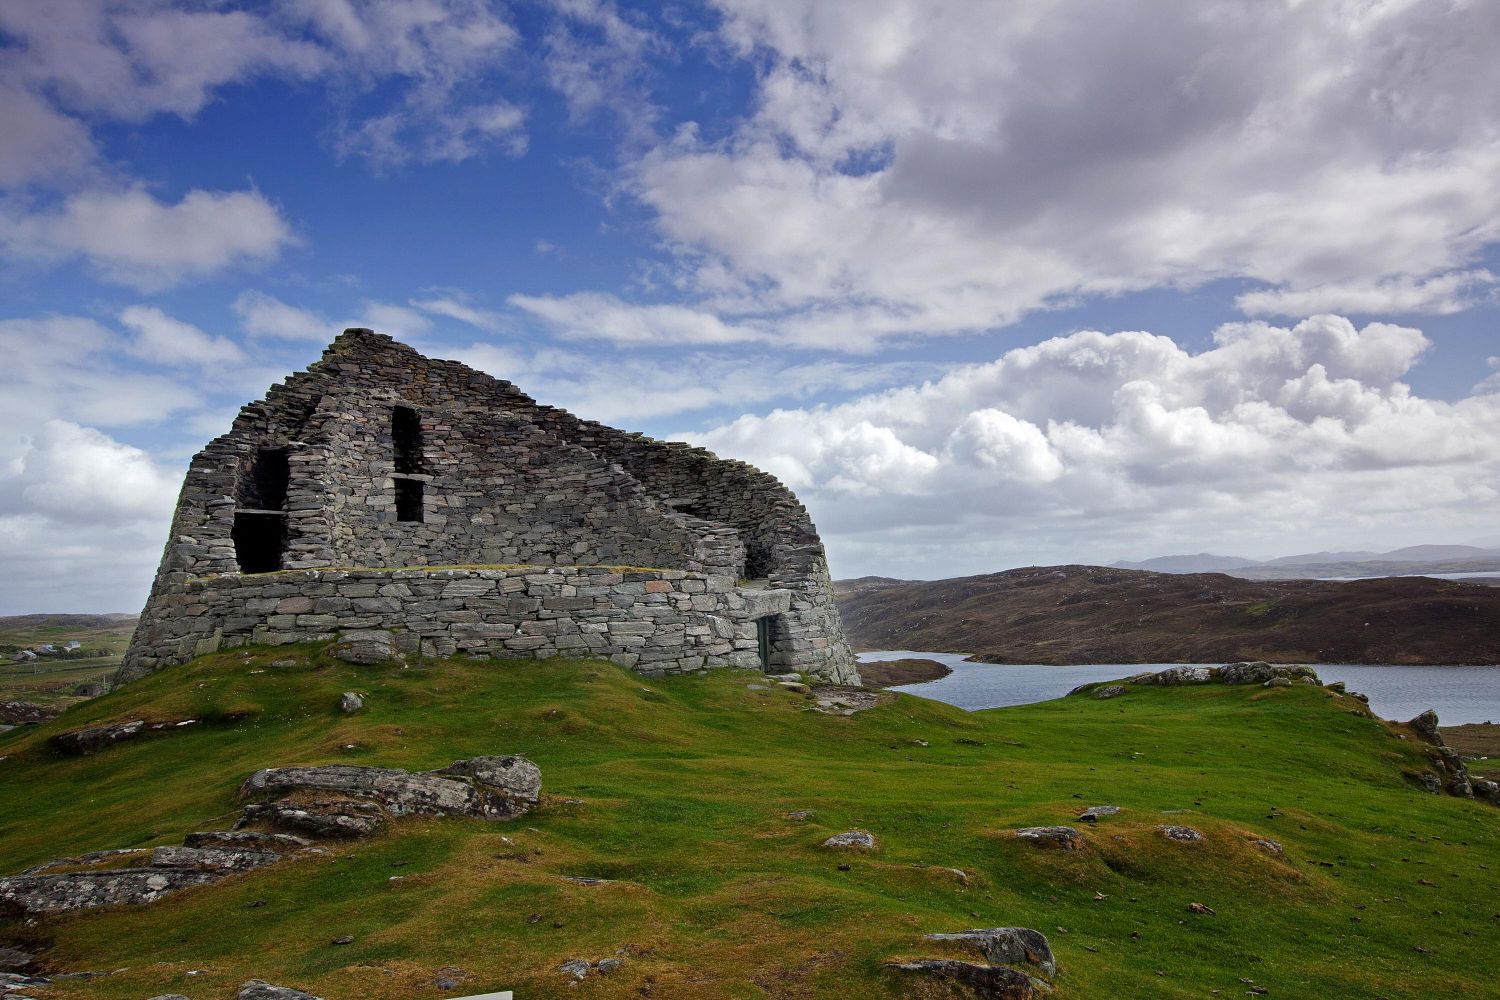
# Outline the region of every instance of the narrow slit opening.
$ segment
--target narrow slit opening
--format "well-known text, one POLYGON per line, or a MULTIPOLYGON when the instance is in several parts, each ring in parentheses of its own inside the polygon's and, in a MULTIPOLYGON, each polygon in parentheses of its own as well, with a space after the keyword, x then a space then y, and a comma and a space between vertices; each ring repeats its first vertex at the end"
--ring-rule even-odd
POLYGON ((402 406, 394 406, 392 413, 392 435, 394 451, 394 471, 399 474, 419 474, 423 471, 422 444, 422 434, 420 417, 414 409, 402 406))

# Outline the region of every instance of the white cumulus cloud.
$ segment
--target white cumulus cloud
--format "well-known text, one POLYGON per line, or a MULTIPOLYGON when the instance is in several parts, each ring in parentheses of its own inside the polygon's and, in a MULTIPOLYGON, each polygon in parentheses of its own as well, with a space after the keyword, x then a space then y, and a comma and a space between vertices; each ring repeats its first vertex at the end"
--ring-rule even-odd
POLYGON ((1195 354, 1153 334, 1081 332, 1010 351, 991 363, 959 366, 933 382, 866 395, 838 405, 748 415, 688 439, 775 472, 800 491, 829 539, 837 573, 948 576, 1028 562, 1100 561, 1200 548, 1274 556, 1296 548, 1368 543, 1369 537, 1417 541, 1443 531, 1480 533, 1500 499, 1500 396, 1479 394, 1451 403, 1417 397, 1401 379, 1429 346, 1420 331, 1380 323, 1357 328, 1343 318, 1325 314, 1286 328, 1250 321, 1218 329, 1211 348, 1195 354))

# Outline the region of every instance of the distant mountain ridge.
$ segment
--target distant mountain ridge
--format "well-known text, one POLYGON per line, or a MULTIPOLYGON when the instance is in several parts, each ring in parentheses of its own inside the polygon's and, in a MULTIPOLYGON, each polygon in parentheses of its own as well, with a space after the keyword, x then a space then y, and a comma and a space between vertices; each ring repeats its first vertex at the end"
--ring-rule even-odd
POLYGON ((1262 659, 1281 662, 1423 664, 1500 664, 1500 587, 1422 578, 1384 578, 1345 582, 1309 580, 1248 581, 1223 574, 1170 574, 1087 566, 1054 566, 1017 569, 982 576, 858 587, 835 581, 835 593, 847 636, 856 648, 968 653, 983 662, 1045 664, 1198 662, 1213 663, 1262 659))
POLYGON ((1265 560, 1205 553, 1165 556, 1139 561, 1116 561, 1111 568, 1182 574, 1220 572, 1248 579, 1288 579, 1500 571, 1500 547, 1425 544, 1409 546, 1385 552, 1355 551, 1302 553, 1265 560))

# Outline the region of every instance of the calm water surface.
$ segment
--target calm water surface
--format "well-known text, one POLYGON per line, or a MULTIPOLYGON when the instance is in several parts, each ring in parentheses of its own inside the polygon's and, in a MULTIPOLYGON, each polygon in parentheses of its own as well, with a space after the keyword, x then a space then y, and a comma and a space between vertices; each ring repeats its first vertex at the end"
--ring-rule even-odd
MULTIPOLYGON (((1385 718, 1404 721, 1431 707, 1446 725, 1491 721, 1500 723, 1500 666, 1459 666, 1314 665, 1323 681, 1344 681, 1350 690, 1368 695, 1373 712, 1385 718)), ((861 662, 917 657, 935 660, 953 669, 953 673, 937 681, 901 686, 897 690, 949 703, 968 710, 1028 704, 1060 697, 1079 684, 1116 679, 1178 664, 1116 664, 1059 666, 986 664, 967 661, 962 654, 909 651, 883 651, 859 654, 861 662)))

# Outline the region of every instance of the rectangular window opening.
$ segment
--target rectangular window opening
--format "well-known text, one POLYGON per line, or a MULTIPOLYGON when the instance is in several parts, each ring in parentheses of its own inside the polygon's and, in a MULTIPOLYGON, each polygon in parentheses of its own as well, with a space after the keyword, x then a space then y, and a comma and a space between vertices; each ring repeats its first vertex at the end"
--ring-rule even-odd
POLYGON ((398 522, 424 522, 424 484, 421 480, 395 479, 397 518, 398 522))
POLYGON ((287 448, 258 450, 242 468, 239 477, 237 503, 239 507, 271 511, 280 510, 285 506, 290 481, 289 454, 287 448))
POLYGON ((394 471, 400 474, 421 474, 423 465, 421 420, 417 412, 413 408, 402 406, 394 406, 392 413, 392 434, 394 450, 394 471))
POLYGON ((251 574, 280 571, 285 529, 285 517, 276 514, 237 512, 234 516, 231 536, 235 546, 236 557, 241 573, 251 574))

